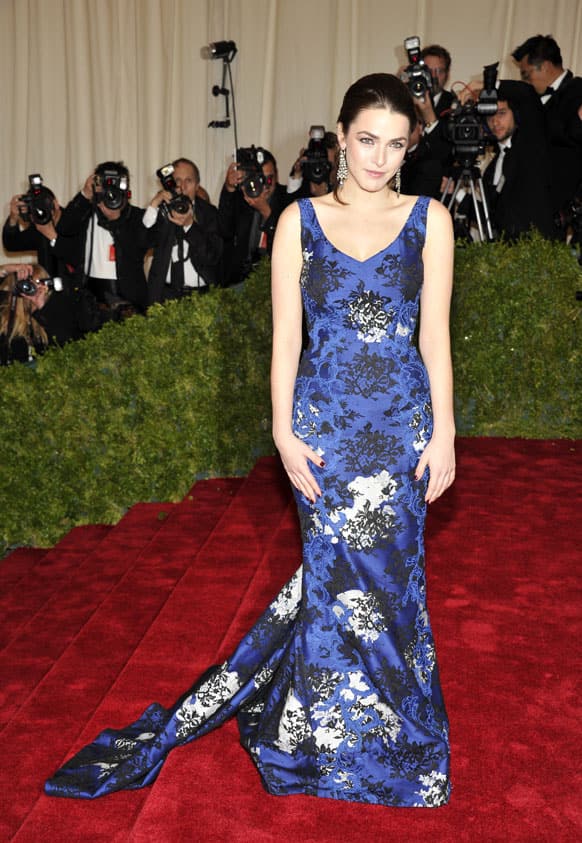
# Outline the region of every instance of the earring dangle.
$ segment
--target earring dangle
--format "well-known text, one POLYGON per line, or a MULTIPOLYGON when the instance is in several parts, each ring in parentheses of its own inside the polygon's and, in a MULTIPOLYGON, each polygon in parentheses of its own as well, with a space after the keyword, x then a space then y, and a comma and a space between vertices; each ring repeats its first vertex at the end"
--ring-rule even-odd
POLYGON ((401 170, 399 167, 395 175, 395 189, 398 197, 400 197, 401 185, 401 170))
POLYGON ((345 148, 340 149, 337 171, 336 175, 339 186, 342 187, 348 176, 348 171, 345 148))

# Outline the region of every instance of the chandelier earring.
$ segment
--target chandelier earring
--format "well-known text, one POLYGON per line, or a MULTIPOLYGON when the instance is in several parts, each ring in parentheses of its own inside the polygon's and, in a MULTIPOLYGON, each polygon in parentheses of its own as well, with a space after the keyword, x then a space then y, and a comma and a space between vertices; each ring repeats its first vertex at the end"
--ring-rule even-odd
POLYGON ((341 148, 339 154, 338 164, 337 171, 337 180, 340 187, 342 187, 347 178, 349 173, 347 165, 346 155, 345 148, 341 148))
POLYGON ((401 187, 401 170, 399 167, 395 175, 394 186, 398 197, 400 197, 401 187))

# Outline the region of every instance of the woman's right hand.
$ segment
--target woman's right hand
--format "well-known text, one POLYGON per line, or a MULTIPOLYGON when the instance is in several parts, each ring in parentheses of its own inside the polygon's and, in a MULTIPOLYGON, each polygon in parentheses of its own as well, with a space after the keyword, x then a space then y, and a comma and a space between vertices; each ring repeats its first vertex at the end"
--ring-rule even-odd
POLYGON ((315 503, 317 497, 321 496, 322 492, 309 467, 309 461, 321 468, 325 467, 325 463, 319 455, 292 433, 274 442, 278 450, 284 467, 293 486, 305 496, 310 502, 315 503))

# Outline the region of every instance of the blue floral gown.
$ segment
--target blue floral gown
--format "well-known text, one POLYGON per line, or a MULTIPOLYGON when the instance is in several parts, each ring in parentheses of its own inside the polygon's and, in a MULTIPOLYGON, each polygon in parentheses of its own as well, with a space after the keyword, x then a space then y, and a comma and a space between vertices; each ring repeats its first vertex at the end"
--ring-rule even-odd
POLYGON ((423 278, 422 256, 429 198, 419 197, 397 239, 363 263, 341 252, 325 237, 310 199, 300 200, 303 261, 301 287, 311 341, 300 363, 295 392, 294 427, 296 434, 322 456, 326 467, 313 469, 323 493, 314 505, 296 493, 303 539, 303 563, 229 659, 206 672, 170 710, 153 703, 136 723, 122 730, 107 730, 66 764, 46 784, 47 794, 90 799, 120 789, 140 788, 154 781, 170 749, 202 736, 236 714, 242 742, 254 760, 267 790, 273 794, 306 794, 394 806, 441 806, 449 800, 448 724, 440 688, 432 634, 426 605, 423 538, 426 480, 414 481, 415 466, 431 434, 431 412, 427 374, 413 342, 423 278))

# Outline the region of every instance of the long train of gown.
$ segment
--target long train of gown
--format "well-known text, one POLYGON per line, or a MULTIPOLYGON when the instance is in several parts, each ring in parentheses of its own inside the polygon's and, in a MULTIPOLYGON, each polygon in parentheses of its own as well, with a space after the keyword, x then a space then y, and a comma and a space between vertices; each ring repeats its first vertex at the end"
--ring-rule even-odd
POLYGON ((413 343, 423 277, 422 253, 429 199, 419 197, 397 239, 369 259, 361 262, 339 251, 326 238, 310 200, 300 200, 303 261, 301 284, 311 343, 301 361, 295 391, 294 430, 324 458, 325 468, 313 468, 323 493, 314 506, 296 493, 303 540, 303 564, 224 664, 210 668, 169 710, 153 703, 135 724, 120 730, 106 730, 64 765, 45 785, 47 794, 91 799, 119 789, 141 788, 154 781, 170 749, 202 736, 236 714, 242 743, 255 761, 267 790, 273 794, 307 794, 395 806, 438 806, 447 803, 450 794, 448 724, 439 683, 433 639, 426 607, 423 540, 426 480, 414 481, 414 469, 431 433, 432 417, 426 372, 413 343))

